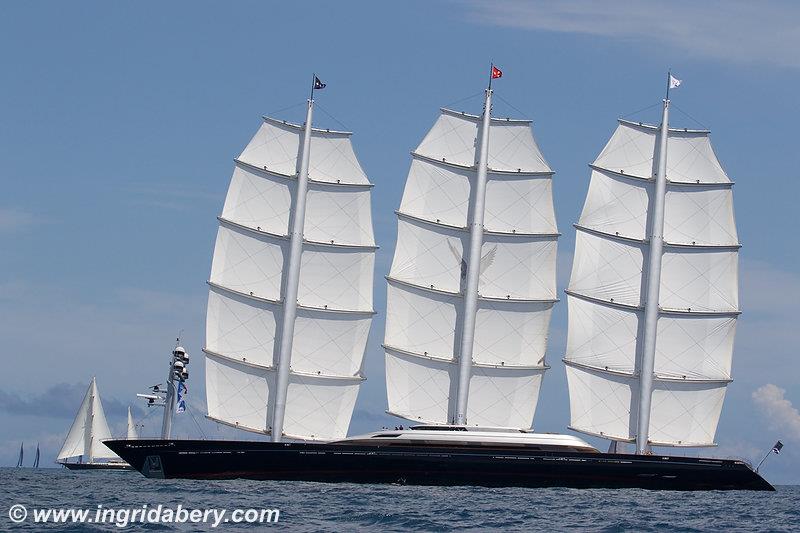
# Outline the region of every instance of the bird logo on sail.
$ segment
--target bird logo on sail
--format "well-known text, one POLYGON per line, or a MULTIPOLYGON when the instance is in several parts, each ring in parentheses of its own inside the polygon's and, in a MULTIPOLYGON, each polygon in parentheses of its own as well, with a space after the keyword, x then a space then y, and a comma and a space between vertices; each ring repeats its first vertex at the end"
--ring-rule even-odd
MULTIPOLYGON (((460 265, 460 275, 462 282, 467 279, 467 263, 462 254, 456 246, 455 247, 449 239, 447 243, 451 252, 460 265)), ((480 260, 480 264, 479 273, 482 275, 485 271, 493 262, 495 258, 497 250, 497 245, 495 244, 492 248, 483 255, 480 260)))

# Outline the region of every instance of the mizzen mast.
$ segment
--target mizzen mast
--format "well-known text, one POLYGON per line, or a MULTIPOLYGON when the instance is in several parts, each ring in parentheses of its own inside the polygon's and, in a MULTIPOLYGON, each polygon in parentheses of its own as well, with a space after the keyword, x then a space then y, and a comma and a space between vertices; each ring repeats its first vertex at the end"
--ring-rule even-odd
POLYGON ((668 73, 667 82, 667 95, 663 101, 663 107, 657 155, 658 160, 654 191, 651 223, 648 234, 649 244, 649 253, 646 274, 646 295, 644 315, 645 326, 644 330, 643 349, 639 370, 640 382, 638 404, 636 443, 636 450, 638 454, 648 453, 649 427, 655 363, 657 327, 659 315, 659 298, 664 238, 664 215, 666 191, 666 170, 669 129, 669 88, 672 76, 668 73))

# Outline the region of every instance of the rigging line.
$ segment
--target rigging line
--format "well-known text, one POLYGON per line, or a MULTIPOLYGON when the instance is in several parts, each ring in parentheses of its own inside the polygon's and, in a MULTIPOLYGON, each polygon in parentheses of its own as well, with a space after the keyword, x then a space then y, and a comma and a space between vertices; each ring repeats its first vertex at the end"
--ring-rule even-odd
POLYGON ((205 433, 194 415, 193 411, 194 410, 189 407, 191 406, 187 406, 187 410, 189 413, 196 426, 203 438, 203 439, 207 439, 207 437, 205 433))
POLYGON ((300 102, 283 108, 271 111, 270 111, 265 115, 271 117, 278 114, 291 109, 301 106, 305 104, 305 102, 300 102))
POLYGON ((524 118, 532 115, 521 110, 515 106, 510 102, 504 98, 499 94, 495 94, 494 96, 498 99, 500 100, 510 107, 515 111, 520 114, 520 118, 524 118))
MULTIPOLYGON (((495 94, 496 97, 510 107, 515 111, 520 114, 520 118, 532 117, 532 114, 527 113, 521 110, 505 99, 499 94, 495 94)), ((544 160, 543 154, 536 154, 537 159, 546 167, 549 168, 549 165, 545 159, 544 160)), ((509 144, 515 140, 517 138, 510 140, 508 144, 509 144)))
POLYGON ((699 125, 704 129, 706 130, 710 130, 710 128, 695 118, 675 104, 671 102, 671 106, 675 108, 677 110, 682 114, 699 125))
POLYGON ((448 108, 455 105, 482 95, 484 91, 480 91, 471 95, 452 102, 447 103, 442 107, 448 108))
POLYGON ((658 102, 638 110, 622 115, 621 118, 624 118, 633 116, 663 104, 660 102, 658 102))
POLYGON ((316 107, 320 109, 324 114, 333 120, 342 127, 343 130, 348 131, 352 131, 347 126, 330 113, 321 105, 317 102, 315 101, 314 103, 316 107))

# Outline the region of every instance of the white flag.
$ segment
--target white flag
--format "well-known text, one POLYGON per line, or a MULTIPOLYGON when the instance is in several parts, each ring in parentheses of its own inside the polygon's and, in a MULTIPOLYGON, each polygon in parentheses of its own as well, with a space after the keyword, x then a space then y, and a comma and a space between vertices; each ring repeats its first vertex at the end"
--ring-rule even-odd
POLYGON ((682 81, 682 80, 676 78, 670 74, 669 77, 669 87, 670 89, 679 87, 681 85, 682 81))

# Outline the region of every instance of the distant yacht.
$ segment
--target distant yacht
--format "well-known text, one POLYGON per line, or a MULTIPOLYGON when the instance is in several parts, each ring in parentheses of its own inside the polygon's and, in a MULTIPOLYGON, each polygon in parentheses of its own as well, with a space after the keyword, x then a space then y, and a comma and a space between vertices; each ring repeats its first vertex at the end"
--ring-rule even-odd
MULTIPOLYGON (((729 183, 711 150, 706 133, 668 128, 669 99, 665 98, 661 126, 623 123, 596 163, 589 198, 578 228, 578 246, 570 289, 570 332, 566 359, 574 429, 638 446, 638 454, 602 453, 577 436, 533 432, 531 428, 544 372, 550 313, 557 301, 555 280, 557 231, 551 194, 552 171, 540 151, 527 120, 492 117, 491 81, 479 116, 445 109, 414 153, 398 215, 398 240, 388 280, 385 350, 389 413, 418 424, 346 438, 362 375, 362 361, 373 311, 371 298, 374 246, 370 208, 370 185, 353 152, 348 133, 312 128, 313 90, 303 125, 268 118, 237 160, 220 223, 211 275, 205 351, 209 419, 243 430, 269 436, 272 441, 114 440, 106 443, 147 477, 209 479, 239 478, 369 483, 688 490, 774 490, 744 461, 650 454, 651 445, 710 445, 729 376, 732 323, 738 312, 735 284, 736 242, 729 183), (664 271, 660 277, 654 262, 664 249, 664 271), (663 212, 666 203, 671 225, 665 235, 663 212), (655 324, 668 329, 656 337, 655 324)), ((503 74, 492 66, 492 79, 503 74)))
POLYGON ((111 435, 101 402, 95 378, 93 377, 64 443, 57 457, 57 462, 72 470, 119 469, 131 469, 130 465, 122 460, 102 442, 111 439, 111 435), (69 459, 78 459, 70 462, 69 459))
POLYGON ((36 449, 34 461, 32 467, 35 468, 39 468, 40 456, 40 450, 39 443, 37 443, 37 447, 36 449))
POLYGON ((23 442, 20 447, 18 458, 18 463, 17 461, 16 467, 19 468, 23 466, 24 452, 24 442, 23 442))

